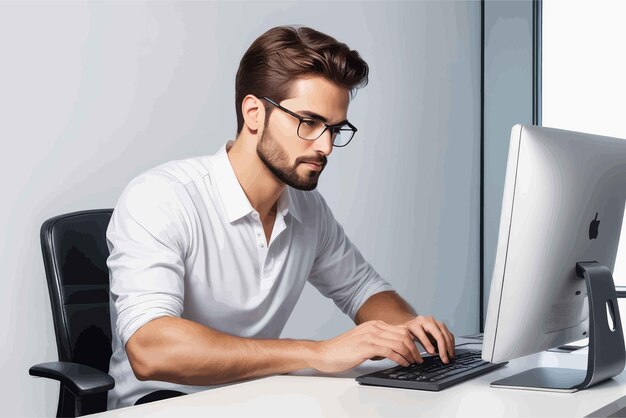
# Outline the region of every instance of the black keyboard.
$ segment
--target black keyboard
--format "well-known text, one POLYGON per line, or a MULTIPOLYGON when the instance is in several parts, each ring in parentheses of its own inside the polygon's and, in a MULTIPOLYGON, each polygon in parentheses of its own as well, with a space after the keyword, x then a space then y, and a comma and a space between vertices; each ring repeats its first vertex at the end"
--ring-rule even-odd
POLYGON ((414 364, 407 367, 399 366, 360 376, 355 379, 361 384, 370 385, 405 388, 422 390, 437 391, 488 372, 505 365, 506 363, 495 364, 481 360, 481 350, 455 349, 455 359, 446 364, 442 362, 438 356, 424 356, 422 364, 414 364))

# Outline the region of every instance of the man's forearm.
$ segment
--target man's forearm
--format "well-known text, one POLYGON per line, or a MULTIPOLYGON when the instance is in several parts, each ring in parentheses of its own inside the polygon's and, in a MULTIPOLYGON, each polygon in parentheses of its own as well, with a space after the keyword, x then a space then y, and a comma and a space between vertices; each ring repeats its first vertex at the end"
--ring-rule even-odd
POLYGON ((312 367, 315 355, 316 341, 282 339, 276 340, 249 339, 226 334, 185 319, 170 317, 162 317, 149 322, 137 331, 127 343, 126 348, 131 365, 136 375, 142 380, 158 380, 190 385, 212 385, 276 374, 281 374, 300 369, 312 367))
POLYGON ((364 322, 372 320, 381 320, 390 324, 397 325, 402 324, 416 317, 416 311, 394 291, 387 291, 374 294, 360 307, 355 317, 355 323, 358 325, 364 322))

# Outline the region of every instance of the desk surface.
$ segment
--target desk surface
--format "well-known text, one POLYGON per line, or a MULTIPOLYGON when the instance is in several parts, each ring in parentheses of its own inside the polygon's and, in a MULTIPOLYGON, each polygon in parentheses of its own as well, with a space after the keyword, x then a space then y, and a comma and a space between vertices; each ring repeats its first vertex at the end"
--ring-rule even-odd
POLYGON ((538 366, 555 366, 585 369, 587 357, 586 349, 571 353, 545 352, 514 360, 502 368, 438 392, 432 392, 361 385, 353 379, 360 375, 397 365, 390 360, 368 361, 353 369, 339 374, 329 375, 309 369, 288 374, 257 379, 179 397, 111 411, 93 416, 110 417, 162 416, 235 417, 265 416, 269 417, 320 416, 382 417, 449 416, 520 416, 583 417, 626 395, 626 371, 613 379, 585 390, 574 393, 561 393, 491 388, 489 382, 538 366))

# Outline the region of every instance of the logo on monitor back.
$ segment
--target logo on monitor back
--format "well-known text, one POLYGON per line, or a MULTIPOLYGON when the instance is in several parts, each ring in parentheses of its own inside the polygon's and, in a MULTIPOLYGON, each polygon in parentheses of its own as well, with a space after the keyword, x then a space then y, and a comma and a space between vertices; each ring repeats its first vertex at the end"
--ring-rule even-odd
POLYGON ((589 229, 589 239, 596 239, 598 235, 598 231, 600 222, 601 221, 596 218, 598 218, 598 214, 596 211, 595 219, 591 221, 591 223, 589 229))

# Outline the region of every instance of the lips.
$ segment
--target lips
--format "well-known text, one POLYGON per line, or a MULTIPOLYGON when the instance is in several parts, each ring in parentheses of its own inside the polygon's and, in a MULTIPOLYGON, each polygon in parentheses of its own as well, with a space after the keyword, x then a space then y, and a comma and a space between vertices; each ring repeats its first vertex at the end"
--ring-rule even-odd
MULTIPOLYGON (((299 160, 301 165, 303 164, 310 170, 321 173, 324 169, 328 160, 325 156, 315 155, 309 156, 314 159, 303 159, 299 160), (316 157, 322 157, 320 158, 314 158, 316 157)), ((305 158, 307 157, 302 157, 305 158)))
POLYGON ((320 171, 323 169, 323 164, 319 163, 309 162, 302 162, 305 164, 311 169, 313 170, 320 171))

